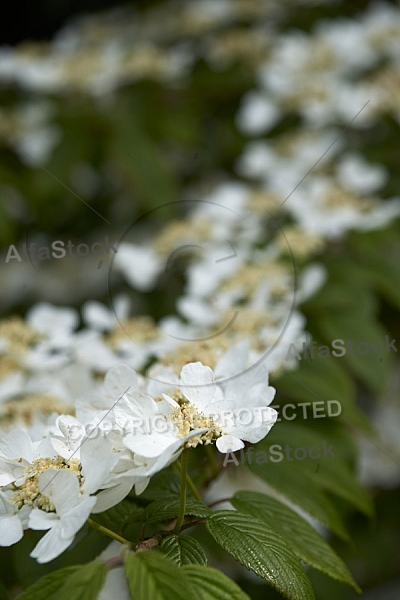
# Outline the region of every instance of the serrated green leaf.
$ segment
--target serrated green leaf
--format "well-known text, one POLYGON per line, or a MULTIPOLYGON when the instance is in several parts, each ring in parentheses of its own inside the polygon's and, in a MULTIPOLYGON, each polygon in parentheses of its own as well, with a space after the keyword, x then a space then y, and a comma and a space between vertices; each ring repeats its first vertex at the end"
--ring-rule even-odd
POLYGON ((249 519, 248 515, 235 511, 216 511, 207 519, 207 527, 214 538, 229 554, 244 566, 259 576, 290 600, 309 600, 315 598, 310 581, 297 558, 281 536, 257 518, 249 519))
POLYGON ((283 459, 279 464, 271 463, 260 465, 254 462, 248 466, 249 469, 264 480, 277 491, 284 495, 288 499, 324 524, 345 541, 349 541, 349 536, 345 528, 341 518, 333 503, 327 497, 314 482, 304 478, 303 473, 298 470, 296 465, 283 459))
POLYGON ((180 566, 188 564, 194 564, 207 565, 207 558, 202 547, 196 539, 187 535, 182 536, 172 535, 165 538, 164 539, 160 546, 160 550, 169 558, 175 562, 180 566))
POLYGON ((88 563, 96 559, 101 553, 110 543, 110 539, 107 537, 90 528, 86 523, 83 528, 78 532, 74 541, 68 549, 58 557, 49 563, 40 564, 34 559, 29 556, 31 552, 43 535, 43 532, 37 531, 28 531, 18 543, 11 547, 11 551, 13 556, 13 564, 18 580, 24 587, 28 587, 46 575, 54 572, 68 566, 74 566, 88 563))
POLYGON ((83 567, 80 566, 70 566, 53 572, 43 577, 28 588, 18 597, 18 600, 43 600, 44 598, 47 600, 54 600, 58 595, 59 590, 62 588, 67 579, 77 571, 83 567))
POLYGON ((94 562, 81 566, 69 577, 57 594, 57 600, 96 600, 105 582, 108 571, 108 567, 104 562, 94 561, 94 562))
POLYGON ((327 543, 315 530, 311 525, 295 512, 281 502, 262 493, 244 491, 236 493, 232 502, 233 506, 239 510, 263 521, 285 539, 297 557, 313 567, 340 581, 349 584, 357 591, 361 591, 344 563, 327 543))
MULTIPOLYGON (((173 496, 162 499, 158 499, 147 506, 143 513, 142 518, 143 522, 152 523, 169 520, 175 518, 179 513, 180 502, 178 497, 173 496)), ((206 518, 212 511, 204 504, 195 500, 187 499, 185 510, 185 515, 195 516, 201 518, 206 518)))
MULTIPOLYGON (((180 481, 181 477, 176 468, 171 466, 155 474, 152 478, 147 488, 140 496, 141 499, 152 500, 156 500, 162 498, 166 495, 179 497, 180 489, 180 481)), ((133 497, 136 497, 133 491, 129 494, 133 497)), ((190 490, 188 490, 188 495, 190 494, 190 490)))
POLYGON ((238 585, 219 571, 211 568, 197 565, 188 565, 181 568, 192 583, 200 600, 250 600, 249 596, 240 589, 238 585))
POLYGON ((159 552, 146 551, 134 553, 129 555, 125 563, 125 572, 131 597, 135 600, 186 600, 190 598, 196 599, 196 593, 189 579, 181 569, 169 559, 159 552))

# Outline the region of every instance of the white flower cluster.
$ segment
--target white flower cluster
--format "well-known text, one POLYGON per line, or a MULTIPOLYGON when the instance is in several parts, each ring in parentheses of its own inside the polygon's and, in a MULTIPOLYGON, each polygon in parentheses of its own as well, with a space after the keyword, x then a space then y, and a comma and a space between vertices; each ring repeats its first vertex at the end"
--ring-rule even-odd
MULTIPOLYGON (((30 433, 17 429, 5 434, 0 441, 0 545, 7 546, 16 543, 23 536, 23 529, 49 530, 30 554, 40 562, 48 562, 63 552, 70 544, 91 513, 101 512, 120 502, 134 486, 137 494, 146 488, 151 476, 177 459, 183 448, 215 442, 221 452, 235 451, 244 447, 243 440, 255 443, 265 437, 277 419, 277 412, 269 407, 276 391, 268 385, 268 374, 264 366, 252 370, 237 381, 219 382, 218 373, 224 370, 224 362, 227 357, 223 356, 215 371, 199 362, 184 365, 178 379, 170 372, 172 382, 165 384, 151 380, 147 381, 126 365, 114 367, 106 375, 103 386, 96 393, 76 401, 75 416, 52 414, 40 428, 32 427, 30 433), (159 420, 158 426, 146 431, 135 425, 145 419, 159 420), (246 420, 241 415, 243 404, 246 404, 246 420), (107 427, 114 422, 122 428, 107 427), (103 434, 92 436, 93 432, 103 434)), ((230 354, 230 359, 241 362, 247 349, 239 345, 230 354)))
MULTIPOLYGON (((149 78, 174 87, 184 84, 199 60, 206 60, 213 69, 221 70, 238 61, 245 63, 259 82, 259 87, 246 93, 237 116, 238 129, 249 135, 266 134, 288 114, 298 114, 305 126, 317 127, 348 123, 366 105, 352 125, 358 129, 375 125, 379 116, 388 114, 399 121, 400 12, 398 7, 384 2, 374 5, 356 18, 324 20, 318 22, 310 33, 291 28, 282 35, 279 27, 285 23, 285 12, 276 0, 207 0, 183 2, 173 0, 146 11, 120 9, 76 20, 61 30, 50 43, 25 43, 15 49, 3 46, 0 50, 0 80, 3 85, 28 90, 43 97, 76 95, 76 91, 97 98, 102 109, 104 96, 109 97, 108 106, 115 100, 117 91, 126 84, 149 78)), ((28 160, 26 152, 38 161, 44 161, 63 135, 60 127, 51 122, 55 111, 54 101, 37 99, 32 102, 23 100, 15 107, 0 110, 0 129, 11 137, 20 149, 21 159, 28 160)), ((363 165, 357 156, 349 156, 342 173, 345 178, 350 169, 352 182, 363 177, 363 165)), ((381 178, 371 175, 373 187, 381 178)))
POLYGON ((215 443, 220 452, 236 451, 265 437, 278 417, 271 405, 275 391, 269 384, 269 374, 279 372, 285 362, 289 347, 305 338, 305 319, 298 306, 324 284, 325 269, 312 262, 325 245, 352 229, 366 230, 384 226, 400 212, 398 199, 380 201, 375 195, 384 188, 388 175, 381 165, 369 165, 362 156, 347 149, 343 138, 324 155, 339 133, 333 125, 349 122, 369 99, 369 103, 353 125, 367 127, 381 111, 398 111, 390 94, 390 73, 399 69, 400 12, 383 4, 357 21, 322 23, 312 34, 292 33, 264 36, 253 26, 238 37, 233 29, 219 31, 217 24, 231 25, 244 18, 254 22, 278 7, 272 2, 206 1, 188 3, 178 16, 171 10, 167 19, 135 21, 115 13, 115 27, 107 17, 66 29, 41 56, 3 50, 0 59, 0 80, 11 79, 36 90, 56 92, 75 85, 96 94, 115 89, 121 83, 152 73, 182 77, 196 54, 185 46, 162 50, 161 38, 173 40, 185 31, 190 45, 200 34, 209 33, 201 55, 219 64, 239 57, 256 67, 261 87, 245 96, 237 118, 239 128, 248 135, 266 134, 286 113, 297 112, 303 120, 299 128, 268 140, 251 140, 237 163, 237 171, 248 183, 227 180, 203 196, 185 219, 173 221, 144 244, 121 242, 112 269, 122 274, 131 287, 148 292, 168 273, 177 250, 190 254, 185 287, 176 304, 177 314, 155 321, 149 316, 130 316, 129 301, 124 297, 111 298, 112 310, 92 301, 82 307, 82 323, 76 310, 39 303, 23 319, 15 317, 0 322, 0 545, 16 544, 26 528, 48 530, 31 554, 40 562, 48 562, 66 550, 89 516, 118 504, 133 489, 140 494, 154 474, 175 461, 184 448, 215 443), (296 289, 295 259, 302 266, 296 289), (318 163, 295 193, 291 194, 314 164, 318 163))

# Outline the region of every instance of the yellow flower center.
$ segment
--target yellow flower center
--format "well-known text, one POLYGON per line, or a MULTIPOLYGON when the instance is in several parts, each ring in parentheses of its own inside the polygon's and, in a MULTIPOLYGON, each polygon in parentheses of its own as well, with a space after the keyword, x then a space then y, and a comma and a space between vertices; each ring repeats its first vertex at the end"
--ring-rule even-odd
POLYGON ((72 459, 68 462, 60 456, 54 459, 50 458, 41 458, 36 460, 27 467, 22 475, 25 479, 21 486, 13 485, 16 490, 11 502, 17 503, 19 510, 25 505, 42 509, 48 512, 56 510, 54 506, 50 501, 49 498, 41 493, 39 487, 39 476, 44 472, 50 469, 63 470, 67 470, 75 474, 80 482, 82 478, 80 470, 80 461, 77 459, 72 459))

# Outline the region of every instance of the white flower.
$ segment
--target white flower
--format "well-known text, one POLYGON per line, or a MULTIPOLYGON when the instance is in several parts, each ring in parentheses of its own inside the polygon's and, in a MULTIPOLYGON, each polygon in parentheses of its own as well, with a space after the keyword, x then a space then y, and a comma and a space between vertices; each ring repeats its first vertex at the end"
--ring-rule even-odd
MULTIPOLYGON (((275 390, 268 386, 265 369, 243 374, 236 380, 225 385, 223 390, 217 383, 212 369, 198 362, 185 365, 181 371, 179 383, 174 390, 164 394, 157 401, 148 395, 127 393, 114 409, 116 420, 125 429, 131 430, 124 438, 124 443, 134 454, 150 459, 157 459, 155 463, 147 463, 144 473, 150 475, 175 460, 184 446, 193 446, 210 443, 216 438, 217 448, 222 452, 233 451, 244 446, 243 440, 255 443, 266 435, 276 420, 277 414, 275 410, 268 407, 274 396, 275 390), (244 409, 247 416, 246 424, 242 418, 244 409)), ((240 367, 243 362, 243 348, 238 346, 236 352, 240 355, 236 361, 240 367)), ((229 360, 229 357, 221 362, 218 373, 222 373, 229 360)), ((247 348, 244 353, 247 359, 247 348)))
POLYGON ((67 549, 73 541, 76 533, 80 530, 89 516, 92 509, 96 503, 96 498, 81 495, 77 477, 72 473, 50 469, 39 476, 39 490, 48 497, 55 508, 55 512, 47 512, 37 509, 33 509, 29 518, 29 528, 36 530, 49 530, 35 547, 30 556, 37 559, 38 563, 45 563, 51 561, 67 549))
POLYGON ((122 272, 129 284, 133 287, 143 291, 148 291, 154 287, 157 277, 161 273, 163 265, 162 260, 154 251, 151 247, 147 247, 126 243, 121 243, 118 248, 114 261, 114 267, 117 271, 122 272))
POLYGON ((109 331, 118 324, 118 320, 124 320, 129 316, 130 304, 130 299, 126 296, 119 296, 115 298, 114 305, 115 313, 100 303, 95 301, 89 301, 84 304, 82 308, 82 316, 84 321, 88 327, 97 331, 109 331))
POLYGON ((26 526, 26 518, 29 513, 29 510, 19 511, 14 503, 9 502, 5 493, 0 492, 0 546, 10 546, 18 542, 23 537, 24 521, 26 526))
POLYGON ((373 193, 382 187, 386 182, 388 178, 387 171, 383 165, 375 164, 371 164, 364 160, 362 156, 355 154, 346 154, 340 161, 337 168, 337 175, 340 184, 357 193, 364 194, 373 193))
POLYGON ((238 115, 237 113, 236 121, 239 129, 246 134, 260 134, 268 132, 277 122, 280 117, 281 113, 277 105, 266 97, 255 91, 250 91, 244 96, 238 115))
POLYGON ((18 430, 14 430, 3 436, 0 440, 0 486, 4 486, 16 482, 18 486, 24 482, 30 472, 32 463, 38 460, 48 458, 53 458, 56 454, 52 448, 48 440, 45 439, 39 442, 33 442, 27 433, 18 430))
POLYGON ((44 302, 36 305, 29 310, 26 315, 27 322, 38 331, 45 334, 52 339, 61 339, 68 336, 77 326, 79 322, 79 316, 75 310, 67 307, 63 308, 53 306, 48 303, 44 302))

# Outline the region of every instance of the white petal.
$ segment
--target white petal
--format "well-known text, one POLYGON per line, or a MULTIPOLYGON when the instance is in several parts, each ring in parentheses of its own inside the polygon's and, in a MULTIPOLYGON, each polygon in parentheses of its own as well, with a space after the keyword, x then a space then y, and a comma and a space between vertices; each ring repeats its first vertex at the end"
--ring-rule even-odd
POLYGON ((104 385, 104 389, 105 395, 110 402, 110 408, 120 397, 120 396, 128 391, 131 392, 138 390, 139 386, 139 380, 136 372, 127 365, 126 364, 122 364, 110 369, 105 376, 104 385))
POLYGON ((239 374, 245 367, 249 352, 249 343, 246 339, 232 346, 227 352, 226 351, 218 362, 214 371, 217 378, 227 378, 239 374))
POLYGON ((74 455, 74 450, 68 447, 65 443, 65 442, 59 439, 55 438, 51 438, 50 440, 51 444, 52 447, 57 454, 63 458, 67 460, 72 457, 73 453, 75 458, 79 458, 79 454, 77 451, 74 455))
POLYGON ((112 328, 116 322, 115 316, 110 310, 100 303, 95 301, 87 301, 82 308, 82 316, 85 323, 90 328, 101 331, 106 331, 112 328))
POLYGON ((52 306, 51 304, 44 302, 36 305, 27 311, 26 319, 30 325, 39 331, 48 334, 51 338, 57 330, 65 332, 71 331, 76 328, 79 322, 79 316, 75 310, 67 307, 65 308, 52 306))
POLYGON ((21 539, 23 535, 23 531, 22 524, 20 520, 17 515, 6 517, 0 519, 0 546, 7 547, 12 545, 16 543, 21 539))
POLYGON ((21 469, 16 472, 13 465, 8 464, 0 460, 0 487, 5 486, 15 481, 17 477, 21 475, 24 469, 21 469))
POLYGON ((118 461, 117 453, 113 453, 111 444, 108 439, 101 437, 87 439, 81 448, 81 464, 85 480, 83 487, 86 494, 91 494, 97 491, 103 484, 118 461))
POLYGON ((55 523, 59 521, 59 516, 54 513, 50 513, 43 511, 39 509, 33 509, 29 517, 29 528, 36 530, 47 530, 53 527, 55 523))
POLYGON ((148 394, 154 398, 156 398, 169 391, 174 389, 179 385, 179 380, 172 370, 166 367, 162 367, 159 365, 155 365, 151 368, 150 368, 147 374, 151 381, 148 383, 147 390, 148 394))
POLYGON ((131 301, 128 295, 124 294, 120 294, 115 298, 114 303, 114 308, 116 316, 120 320, 126 320, 129 316, 131 305, 131 301))
POLYGON ((95 514, 103 512, 114 506, 124 499, 128 495, 132 488, 133 484, 132 480, 124 479, 119 483, 112 487, 102 491, 95 496, 96 500, 96 504, 92 510, 92 513, 95 514))
POLYGON ((262 412, 262 415, 259 411, 248 409, 251 413, 248 412, 246 415, 242 415, 242 420, 247 423, 249 415, 251 418, 248 425, 241 425, 241 420, 240 409, 234 411, 233 422, 236 424, 232 426, 224 428, 226 432, 246 441, 253 443, 257 443, 266 436, 277 420, 278 414, 276 410, 269 407, 265 407, 262 412))
POLYGON ((30 555, 32 558, 36 558, 38 563, 42 564, 50 561, 57 557, 69 547, 73 541, 73 537, 69 539, 61 539, 60 530, 58 527, 54 527, 44 535, 32 551, 30 555))
POLYGON ((60 534, 62 539, 69 539, 77 533, 82 528, 96 503, 96 499, 93 495, 79 502, 79 504, 70 509, 66 515, 62 517, 60 523, 61 527, 60 534))
POLYGON ((123 273, 128 283, 133 287, 143 291, 149 291, 154 285, 156 279, 162 268, 162 261, 155 253, 152 248, 148 248, 128 243, 123 243, 119 246, 114 265, 117 270, 123 273))
POLYGON ((5 517, 12 516, 15 512, 15 505, 13 505, 9 502, 8 501, 6 495, 2 492, 0 492, 0 519, 5 517))
POLYGON ((79 444, 85 437, 85 428, 76 418, 69 415, 60 415, 56 420, 56 424, 60 431, 66 439, 67 446, 71 443, 74 444, 75 442, 79 444))
POLYGON ((21 372, 18 371, 2 378, 0 384, 0 402, 7 400, 12 397, 22 393, 24 389, 25 383, 25 378, 21 372))
POLYGON ((139 495, 143 493, 147 487, 150 481, 150 478, 143 478, 143 479, 135 484, 135 491, 136 495, 139 495))
POLYGON ((177 439, 171 432, 161 433, 154 432, 150 434, 131 433, 124 437, 124 443, 131 451, 148 458, 154 458, 159 456, 165 452, 177 439))
POLYGON ((216 443, 218 450, 222 453, 236 452, 244 447, 244 443, 238 438, 234 436, 230 435, 224 435, 218 439, 216 443))
POLYGON ((184 386, 182 390, 187 399, 201 410, 203 410, 209 405, 215 394, 217 388, 214 382, 214 375, 212 370, 209 366, 205 366, 200 362, 186 364, 181 371, 180 377, 182 385, 184 386))
POLYGON ((42 473, 39 477, 39 488, 42 493, 49 498, 56 508, 57 514, 61 516, 69 511, 72 506, 76 505, 79 500, 79 483, 77 477, 72 473, 65 470, 60 470, 50 469, 42 473))
POLYGON ((239 130, 248 134, 260 134, 268 132, 275 124, 279 119, 281 112, 277 105, 256 91, 253 90, 246 93, 242 101, 236 120, 239 130))
POLYGON ((36 458, 33 444, 28 434, 22 431, 16 430, 5 434, 0 441, 0 453, 6 457, 16 459, 23 458, 29 462, 33 462, 36 458))

